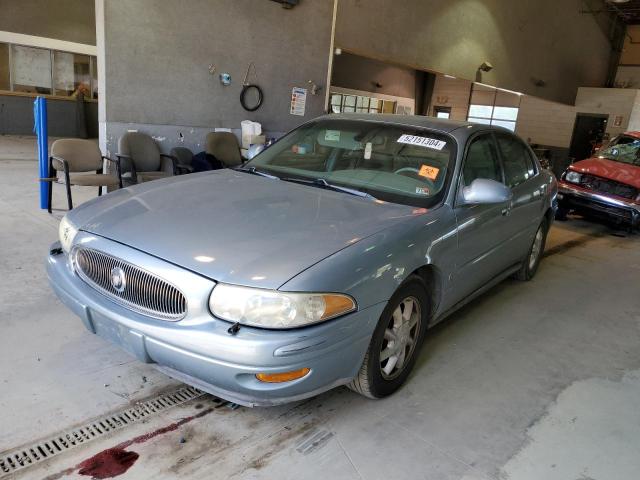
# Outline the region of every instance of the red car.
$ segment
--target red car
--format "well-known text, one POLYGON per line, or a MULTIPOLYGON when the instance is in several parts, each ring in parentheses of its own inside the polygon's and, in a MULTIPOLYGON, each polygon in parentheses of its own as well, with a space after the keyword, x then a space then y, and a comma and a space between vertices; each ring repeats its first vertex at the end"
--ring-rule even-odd
POLYGON ((569 166, 560 179, 558 189, 558 202, 559 206, 556 216, 559 220, 564 220, 570 211, 590 215, 603 216, 625 225, 631 230, 640 226, 640 132, 627 132, 613 139, 607 147, 598 151, 594 157, 577 162, 569 166))

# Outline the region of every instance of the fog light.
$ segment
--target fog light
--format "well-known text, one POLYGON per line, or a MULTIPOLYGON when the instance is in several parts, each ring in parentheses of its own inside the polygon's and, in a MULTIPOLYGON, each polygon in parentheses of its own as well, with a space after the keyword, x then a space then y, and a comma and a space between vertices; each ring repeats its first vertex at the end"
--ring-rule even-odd
POLYGON ((310 368, 304 368, 290 372, 274 373, 259 373, 255 375, 258 380, 262 382, 269 383, 280 383, 292 381, 301 378, 305 376, 310 372, 310 368))

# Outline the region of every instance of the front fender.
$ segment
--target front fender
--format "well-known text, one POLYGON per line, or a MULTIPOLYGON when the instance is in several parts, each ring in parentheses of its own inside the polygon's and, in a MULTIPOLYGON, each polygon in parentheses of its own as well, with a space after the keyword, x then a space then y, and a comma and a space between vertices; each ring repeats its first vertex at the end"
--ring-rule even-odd
POLYGON ((430 211, 388 228, 362 240, 332 255, 297 275, 281 286, 280 290, 289 291, 341 292, 351 295, 362 309, 388 300, 406 278, 418 269, 425 266, 433 266, 441 273, 439 277, 443 283, 436 290, 441 293, 447 290, 449 275, 454 270, 457 242, 455 220, 453 213, 448 206, 443 206, 435 210, 430 211))

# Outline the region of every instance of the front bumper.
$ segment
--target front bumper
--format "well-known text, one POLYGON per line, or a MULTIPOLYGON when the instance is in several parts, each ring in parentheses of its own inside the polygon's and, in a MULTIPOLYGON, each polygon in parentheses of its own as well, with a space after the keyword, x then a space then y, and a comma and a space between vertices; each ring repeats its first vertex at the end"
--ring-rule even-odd
MULTIPOLYGON (((107 298, 88 285, 74 273, 68 263, 66 254, 51 253, 48 258, 47 269, 50 284, 62 302, 80 317, 88 330, 120 346, 144 362, 153 363, 168 375, 222 398, 245 406, 268 406, 303 399, 348 382, 357 374, 384 305, 380 304, 316 326, 284 331, 267 330, 242 326, 235 336, 228 333, 229 323, 212 317, 207 308, 208 294, 198 300, 190 298, 188 316, 176 322, 155 319, 127 309, 107 298), (312 370, 304 378, 284 383, 264 383, 257 380, 255 374, 293 371, 303 368, 312 370)), ((125 246, 97 237, 92 237, 92 247, 100 249, 155 272, 164 272, 166 278, 191 278, 189 295, 210 292, 214 285, 212 281, 125 246)), ((51 251, 60 246, 56 242, 51 251)))
POLYGON ((591 212, 613 218, 623 222, 628 223, 634 228, 640 227, 640 205, 617 197, 614 197, 584 189, 561 180, 558 187, 558 199, 561 205, 565 208, 591 212))

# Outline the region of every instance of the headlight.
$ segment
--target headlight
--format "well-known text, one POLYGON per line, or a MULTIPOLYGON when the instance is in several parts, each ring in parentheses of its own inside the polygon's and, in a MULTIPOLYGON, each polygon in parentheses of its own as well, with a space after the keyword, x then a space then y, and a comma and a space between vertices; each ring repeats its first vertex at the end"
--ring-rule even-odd
POLYGON ((567 182, 579 184, 581 182, 582 174, 579 173, 574 171, 568 171, 565 175, 565 179, 567 182))
POLYGON ((338 294, 308 293, 290 293, 221 284, 218 284, 212 291, 209 302, 210 310, 216 317, 229 321, 252 326, 275 329, 283 329, 300 327, 328 320, 350 312, 356 309, 355 301, 349 296, 338 294))
POLYGON ((79 230, 64 216, 60 222, 59 227, 59 239, 63 250, 67 253, 69 253, 72 244, 75 237, 79 230))

